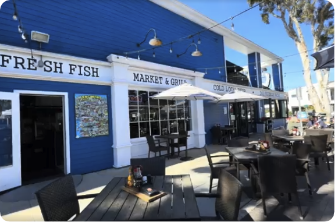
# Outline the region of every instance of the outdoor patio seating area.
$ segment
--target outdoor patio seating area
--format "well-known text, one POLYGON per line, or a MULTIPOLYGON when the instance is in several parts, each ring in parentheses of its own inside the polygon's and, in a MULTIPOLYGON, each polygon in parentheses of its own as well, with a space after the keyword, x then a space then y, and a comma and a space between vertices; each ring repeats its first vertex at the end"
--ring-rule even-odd
MULTIPOLYGON (((277 177, 287 176, 286 180, 281 178, 276 180, 276 175, 266 174, 272 171, 277 172, 275 163, 268 169, 262 166, 269 158, 263 158, 259 165, 241 163, 246 157, 232 148, 226 149, 227 145, 213 145, 203 149, 188 149, 188 155, 194 157, 188 161, 183 161, 178 158, 152 157, 151 162, 144 159, 132 159, 132 164, 136 165, 143 164, 143 175, 152 174, 153 184, 154 189, 161 190, 168 194, 155 201, 148 203, 120 189, 127 182, 128 168, 116 169, 110 169, 80 176, 64 177, 63 183, 58 182, 60 186, 55 187, 55 180, 38 184, 24 186, 0 195, 0 209, 2 217, 8 221, 40 221, 45 220, 48 213, 48 201, 44 200, 53 197, 46 195, 49 189, 60 192, 67 190, 68 195, 63 195, 65 199, 70 195, 74 204, 71 208, 73 215, 77 214, 76 220, 174 220, 203 220, 214 219, 217 210, 219 216, 228 220, 300 220, 299 205, 301 210, 304 221, 317 220, 330 220, 334 213, 334 171, 333 158, 330 158, 330 172, 325 159, 320 158, 317 166, 312 159, 307 166, 310 184, 306 185, 306 177, 302 174, 293 175, 297 183, 297 197, 294 193, 294 185, 281 190, 274 194, 270 192, 268 196, 260 195, 259 191, 269 184, 269 179, 275 187, 270 189, 280 188, 293 183, 285 183, 289 175, 289 169, 277 177), (290 204, 287 191, 292 192, 292 201, 290 204), (267 216, 264 216, 263 202, 266 206, 267 216), (255 183, 257 176, 259 176, 260 186, 255 183), (44 207, 44 219, 39 204, 44 207), (35 197, 35 192, 39 192, 39 201, 35 197), (152 161, 157 159, 158 163, 153 166, 152 161), (215 205, 216 198, 221 204, 215 205), (235 151, 234 157, 228 155, 235 151), (225 162, 218 166, 217 162, 225 162), (264 174, 268 175, 264 181, 264 174), (313 191, 310 196, 310 187, 313 191), (185 198, 178 200, 179 196, 185 198)), ((248 139, 250 144, 256 143, 261 135, 257 134, 248 139)), ((51 199, 54 207, 63 202, 60 195, 57 200, 51 199)), ((246 145, 231 141, 227 144, 231 147, 246 145)), ((274 158, 271 162, 276 162, 276 155, 263 155, 274 158)), ((180 156, 185 156, 185 152, 181 151, 180 156)), ((287 168, 291 161, 287 159, 287 168)), ((287 155, 292 159, 294 155, 287 155)), ((57 220, 54 216, 51 220, 57 220)))

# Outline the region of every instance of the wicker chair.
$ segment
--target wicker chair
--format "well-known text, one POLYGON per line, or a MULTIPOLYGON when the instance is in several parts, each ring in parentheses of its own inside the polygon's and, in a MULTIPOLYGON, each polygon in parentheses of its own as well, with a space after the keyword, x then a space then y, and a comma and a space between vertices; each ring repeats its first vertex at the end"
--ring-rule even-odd
POLYGON ((207 148, 207 146, 205 146, 205 150, 208 161, 210 168, 211 172, 210 176, 210 180, 209 193, 211 193, 212 189, 212 188, 213 179, 219 179, 219 174, 221 169, 224 169, 233 175, 236 176, 236 171, 237 171, 236 167, 226 166, 222 166, 222 164, 228 164, 230 165, 234 163, 232 162, 219 162, 213 163, 212 158, 221 157, 227 157, 230 155, 219 155, 211 156, 207 148))
POLYGON ((316 158, 323 157, 321 158, 326 158, 328 168, 329 172, 331 170, 330 168, 329 159, 327 153, 329 150, 327 142, 328 135, 310 135, 311 149, 311 154, 310 156, 316 159, 316 158))
POLYGON ((219 175, 218 188, 216 194, 208 193, 196 193, 195 196, 201 198, 201 197, 212 198, 216 198, 215 204, 215 208, 216 218, 202 218, 202 220, 207 221, 221 220, 222 219, 229 221, 237 221, 238 219, 240 205, 242 193, 242 183, 236 178, 225 170, 220 170, 219 175))
POLYGON ((211 131, 212 137, 212 143, 215 144, 222 144, 224 139, 224 136, 222 135, 222 131, 220 126, 213 126, 210 131, 211 131))
POLYGON ((292 154, 296 155, 297 160, 296 165, 296 176, 305 176, 306 178, 307 185, 309 190, 309 194, 312 195, 312 189, 309 178, 308 174, 309 168, 308 166, 309 162, 309 157, 311 149, 311 145, 309 144, 297 143, 293 143, 292 152, 292 154))
POLYGON ((132 158, 131 161, 131 166, 135 167, 136 166, 141 165, 143 168, 142 174, 145 175, 149 175, 149 174, 153 176, 161 176, 165 175, 165 168, 166 166, 164 157, 156 157, 152 158, 132 158))
POLYGON ((291 202, 291 194, 293 193, 296 197, 298 204, 299 210, 302 218, 303 217, 299 198, 297 189, 296 174, 296 155, 272 155, 268 156, 264 155, 262 156, 258 156, 258 167, 251 163, 254 177, 255 176, 259 186, 263 205, 264 215, 267 216, 267 213, 265 199, 266 196, 271 195, 282 193, 288 193, 289 199, 291 202))
POLYGON ((285 144, 280 142, 274 143, 273 140, 272 133, 265 133, 264 135, 264 139, 269 142, 270 147, 273 147, 280 150, 284 152, 288 152, 290 151, 290 147, 286 145, 285 144))
POLYGON ((169 151, 169 147, 167 146, 162 146, 160 142, 158 140, 158 145, 156 145, 155 141, 153 137, 154 136, 148 135, 146 137, 149 148, 148 153, 148 158, 150 158, 150 152, 154 152, 155 153, 155 157, 156 157, 156 153, 159 152, 159 156, 161 156, 161 151, 167 151, 167 152, 169 151))
MULTIPOLYGON (((185 146, 187 150, 188 146, 187 148, 187 137, 183 138, 179 138, 177 143, 171 143, 170 145, 172 149, 173 149, 177 148, 178 150, 178 157, 180 154, 180 147, 185 146)), ((181 131, 180 130, 179 135, 188 135, 187 131, 181 131)))
POLYGON ((95 198, 97 194, 78 196, 76 192, 74 183, 71 175, 67 175, 51 183, 35 193, 44 219, 46 221, 66 221, 70 219, 75 215, 78 216, 80 212, 80 209, 78 199, 95 198))
MULTIPOLYGON (((227 147, 248 147, 249 145, 249 138, 245 137, 235 137, 227 142, 227 147)), ((248 174, 250 178, 250 165, 248 164, 243 164, 241 165, 245 167, 240 167, 240 170, 248 170, 248 174)), ((233 163, 233 157, 231 156, 229 156, 229 162, 232 163, 233 163)))

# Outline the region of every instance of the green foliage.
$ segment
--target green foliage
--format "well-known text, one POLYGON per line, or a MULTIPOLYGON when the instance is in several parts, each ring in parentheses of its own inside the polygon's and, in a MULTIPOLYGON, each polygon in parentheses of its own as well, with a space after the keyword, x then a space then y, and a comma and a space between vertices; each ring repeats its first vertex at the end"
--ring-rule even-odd
POLYGON ((294 41, 298 42, 302 41, 298 31, 296 21, 300 24, 305 23, 303 24, 311 25, 313 37, 317 40, 318 48, 320 49, 329 44, 330 41, 334 39, 334 9, 331 3, 325 0, 247 0, 250 6, 260 3, 259 9, 261 12, 261 17, 263 22, 270 25, 270 15, 278 19, 281 19, 288 34, 294 41))

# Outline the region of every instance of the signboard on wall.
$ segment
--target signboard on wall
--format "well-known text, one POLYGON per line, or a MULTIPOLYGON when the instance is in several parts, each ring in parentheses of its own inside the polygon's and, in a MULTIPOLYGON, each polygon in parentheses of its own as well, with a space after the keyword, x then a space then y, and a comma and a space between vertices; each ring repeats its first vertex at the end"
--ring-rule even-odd
POLYGON ((79 80, 97 82, 111 82, 110 67, 108 65, 107 61, 105 66, 103 62, 92 62, 87 59, 82 59, 74 57, 68 57, 73 59, 69 60, 64 59, 58 55, 54 57, 47 56, 33 55, 26 53, 21 53, 3 50, 0 50, 0 74, 10 73, 11 77, 24 77, 51 78, 64 79, 79 80), (36 62, 40 60, 42 61, 42 66, 38 66, 36 62))
POLYGON ((109 134, 108 111, 108 102, 107 95, 99 95, 79 94, 75 94, 75 107, 76 129, 76 138, 104 136, 109 134))
POLYGON ((131 71, 130 73, 129 71, 128 81, 133 82, 131 83, 137 84, 155 86, 174 87, 186 83, 191 83, 191 80, 178 77, 166 76, 156 74, 139 72, 135 71, 131 71))

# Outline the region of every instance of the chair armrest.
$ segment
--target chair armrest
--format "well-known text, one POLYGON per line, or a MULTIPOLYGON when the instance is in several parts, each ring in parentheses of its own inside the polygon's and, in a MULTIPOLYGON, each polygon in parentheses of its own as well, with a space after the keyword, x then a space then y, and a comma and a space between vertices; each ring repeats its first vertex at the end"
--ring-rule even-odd
POLYGON ((78 200, 81 199, 95 198, 98 194, 89 194, 87 195, 78 195, 77 198, 78 200))
POLYGON ((250 163, 250 165, 253 171, 255 172, 253 173, 257 175, 258 173, 259 175, 259 173, 255 165, 253 164, 255 163, 250 163))
POLYGON ((215 198, 219 197, 219 195, 215 193, 195 193, 195 197, 204 198, 202 197, 211 198, 215 198))
POLYGON ((230 156, 232 155, 226 154, 224 155, 217 155, 209 156, 212 158, 219 157, 230 156))

